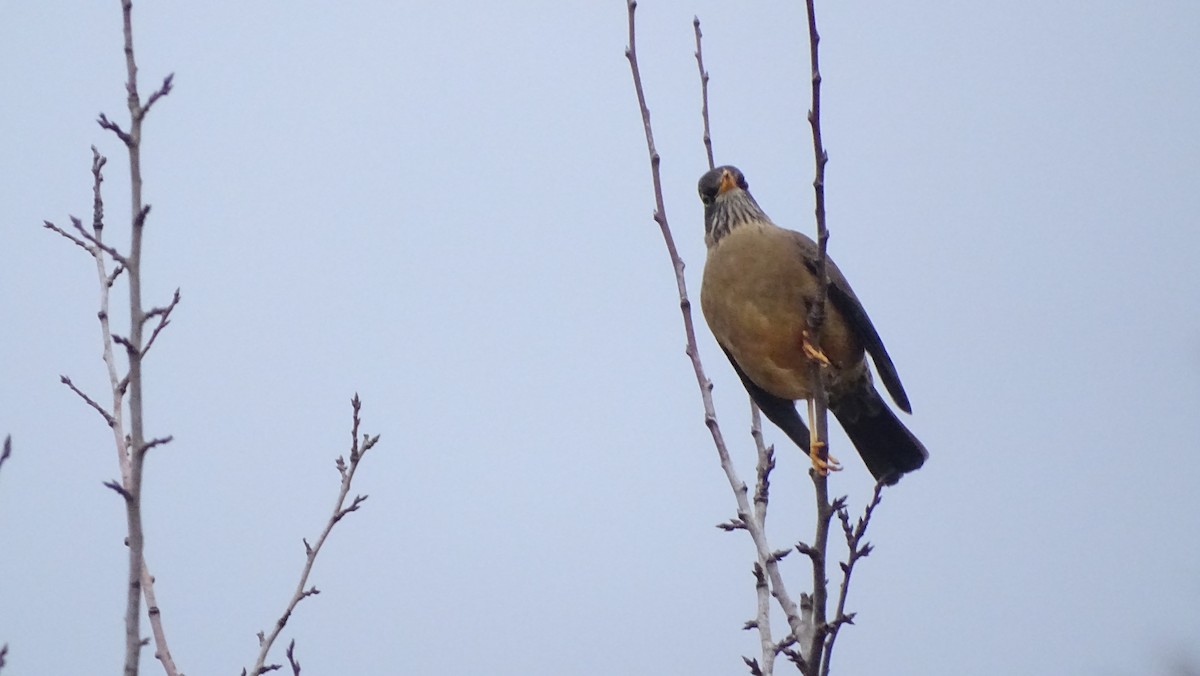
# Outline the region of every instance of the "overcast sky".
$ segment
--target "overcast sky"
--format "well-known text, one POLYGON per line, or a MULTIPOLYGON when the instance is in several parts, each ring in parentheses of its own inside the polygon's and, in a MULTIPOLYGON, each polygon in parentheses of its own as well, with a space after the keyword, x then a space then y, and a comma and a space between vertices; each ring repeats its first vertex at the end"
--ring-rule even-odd
MULTIPOLYGON (((758 644, 741 626, 755 612, 750 539, 716 529, 736 508, 710 440, 688 361, 671 267, 655 224, 648 162, 627 63, 623 2, 142 2, 134 11, 143 93, 174 71, 177 90, 157 105, 145 127, 146 304, 164 304, 179 286, 184 300, 147 361, 148 433, 176 441, 151 453, 146 480, 147 553, 176 660, 187 674, 235 674, 254 660, 257 633, 277 617, 338 490, 334 457, 347 452, 352 394, 363 398, 366 430, 383 436, 360 470, 357 488, 371 499, 335 530, 311 580, 323 593, 304 602, 288 627, 306 674, 739 674, 758 644)), ((1182 674, 1200 668, 1200 387, 1200 282, 1196 220, 1200 207, 1200 4, 1033 1, 1002 3, 820 3, 830 252, 856 288, 892 354, 914 406, 908 422, 932 453, 925 467, 888 492, 868 535, 877 551, 857 568, 835 674, 1182 674)), ((107 427, 57 380, 63 374, 103 398, 94 266, 84 253, 40 226, 90 214, 90 144, 110 156, 106 186, 110 238, 127 231, 127 169, 121 145, 93 122, 99 111, 125 121, 119 2, 6 2, 0 27, 0 244, 0 432, 14 435, 14 457, 0 469, 0 641, 11 646, 5 676, 119 672, 126 556, 122 504, 102 483, 120 475, 107 427)), ((668 213, 696 301, 705 252, 695 182, 704 170, 691 18, 703 20, 717 161, 742 167, 760 204, 781 226, 813 230, 806 42, 802 3, 645 2, 639 10, 639 50, 663 168, 668 213)), ((772 427, 779 452, 770 534, 778 548, 811 535, 808 460, 772 427)), ((700 342, 723 428, 746 478, 753 463, 745 393, 701 322, 700 342)), ((830 482, 858 511, 871 490, 870 476, 836 429, 832 447, 848 467, 830 482)), ((809 579, 800 560, 784 570, 796 591, 809 579)))

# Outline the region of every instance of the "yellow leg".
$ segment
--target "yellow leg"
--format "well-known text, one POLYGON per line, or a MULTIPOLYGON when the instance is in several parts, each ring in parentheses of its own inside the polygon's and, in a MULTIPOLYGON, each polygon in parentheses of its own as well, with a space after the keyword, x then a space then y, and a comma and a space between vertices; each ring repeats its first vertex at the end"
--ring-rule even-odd
POLYGON ((810 424, 810 457, 814 471, 821 475, 827 475, 832 471, 842 471, 842 466, 839 460, 827 452, 827 445, 819 440, 815 420, 815 407, 811 399, 807 401, 810 424))
POLYGON ((819 363, 823 366, 830 366, 830 361, 817 345, 810 341, 809 331, 805 330, 802 333, 801 347, 803 351, 808 358, 819 363))

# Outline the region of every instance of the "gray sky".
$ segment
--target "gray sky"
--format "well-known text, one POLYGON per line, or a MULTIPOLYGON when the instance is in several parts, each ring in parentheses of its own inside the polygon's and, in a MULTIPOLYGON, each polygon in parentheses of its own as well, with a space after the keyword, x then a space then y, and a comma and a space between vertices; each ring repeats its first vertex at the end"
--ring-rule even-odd
MULTIPOLYGON (((687 359, 670 265, 654 222, 648 166, 627 64, 624 3, 213 2, 141 4, 134 12, 144 93, 173 70, 178 88, 153 111, 145 132, 148 303, 163 304, 178 285, 184 300, 148 362, 148 431, 177 441, 152 453, 147 480, 148 553, 176 659, 188 674, 235 674, 254 658, 257 632, 276 618, 337 491, 333 457, 346 452, 352 393, 362 394, 366 429, 384 436, 359 473, 368 504, 336 530, 312 580, 324 593, 303 603, 287 631, 311 674, 733 674, 756 640, 739 628, 754 612, 749 538, 715 529, 735 508, 707 432, 687 359)), ((831 250, 879 327, 914 403, 911 425, 933 454, 926 467, 889 492, 868 537, 878 550, 856 570, 850 606, 859 619, 840 636, 834 670, 846 674, 1170 674, 1180 663, 1200 664, 1199 396, 1200 326, 1194 217, 1200 210, 1200 4, 1024 2, 820 3, 831 250)), ((123 149, 93 122, 98 111, 125 120, 118 3, 8 2, 0 26, 1 226, 6 262, 0 269, 0 432, 14 435, 15 455, 0 471, 0 641, 10 643, 8 674, 116 673, 121 663, 125 519, 117 497, 100 483, 119 475, 108 429, 57 381, 65 373, 98 397, 104 388, 91 261, 39 224, 90 214, 89 144, 108 154, 109 229, 122 230, 128 208, 123 149)), ((717 159, 742 167, 760 204, 782 226, 812 230, 803 3, 704 2, 642 4, 638 44, 663 167, 668 212, 696 299, 704 249, 695 181, 704 170, 690 18, 703 19, 717 159)), ((812 531, 807 460, 771 427, 780 451, 770 533, 781 548, 812 531)), ((745 393, 704 329, 700 342, 725 432, 748 478, 751 459, 745 393)), ((848 466, 831 484, 860 508, 871 478, 837 431, 833 442, 848 466)), ((794 589, 808 578, 799 561, 788 561, 794 589)))

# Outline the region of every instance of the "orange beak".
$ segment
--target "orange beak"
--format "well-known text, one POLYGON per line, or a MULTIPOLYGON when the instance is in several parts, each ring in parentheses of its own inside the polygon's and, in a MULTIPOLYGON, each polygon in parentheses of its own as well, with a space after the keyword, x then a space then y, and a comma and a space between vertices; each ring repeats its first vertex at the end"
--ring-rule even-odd
POLYGON ((722 172, 717 193, 719 195, 738 187, 736 179, 730 171, 726 170, 722 172))

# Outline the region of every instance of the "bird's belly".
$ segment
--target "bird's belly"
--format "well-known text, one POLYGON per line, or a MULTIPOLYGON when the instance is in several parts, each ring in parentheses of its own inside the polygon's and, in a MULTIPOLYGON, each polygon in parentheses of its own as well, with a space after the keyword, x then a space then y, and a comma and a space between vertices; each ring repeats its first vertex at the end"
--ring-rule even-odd
MULTIPOLYGON (((780 247, 760 248, 747 257, 737 250, 744 242, 730 234, 717 252, 711 252, 705 268, 701 293, 702 310, 715 338, 730 354, 747 376, 757 385, 775 396, 793 400, 811 398, 809 360, 803 349, 809 308, 817 292, 815 280, 810 274, 789 268, 804 264, 782 256, 780 247)), ((863 359, 863 347, 837 308, 828 302, 819 340, 809 341, 819 346, 832 363, 832 367, 821 369, 827 372, 860 367, 863 359)))
POLYGON ((811 398, 810 370, 802 348, 804 323, 796 320, 800 315, 790 316, 781 321, 777 314, 766 312, 750 303, 745 303, 735 311, 740 315, 717 339, 729 351, 733 358, 752 381, 773 395, 791 400, 811 398))

